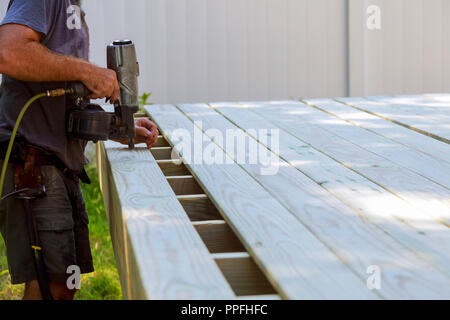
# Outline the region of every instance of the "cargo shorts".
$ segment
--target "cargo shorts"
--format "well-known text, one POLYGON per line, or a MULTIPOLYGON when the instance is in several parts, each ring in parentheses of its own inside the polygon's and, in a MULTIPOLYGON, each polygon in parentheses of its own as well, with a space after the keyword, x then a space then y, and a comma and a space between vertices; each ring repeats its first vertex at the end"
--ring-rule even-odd
MULTIPOLYGON (((46 188, 46 196, 41 199, 33 200, 32 209, 42 246, 43 257, 49 281, 54 282, 66 282, 68 277, 72 275, 67 273, 68 266, 79 266, 81 273, 89 273, 94 271, 89 239, 88 224, 89 222, 81 189, 79 179, 75 177, 68 177, 54 166, 42 166, 41 170, 46 188)), ((0 231, 5 242, 9 270, 12 284, 18 284, 30 281, 37 280, 32 253, 29 242, 25 208, 22 200, 10 198, 0 202, 0 231)), ((10 164, 6 178, 4 194, 12 193, 14 184, 14 175, 10 164)))

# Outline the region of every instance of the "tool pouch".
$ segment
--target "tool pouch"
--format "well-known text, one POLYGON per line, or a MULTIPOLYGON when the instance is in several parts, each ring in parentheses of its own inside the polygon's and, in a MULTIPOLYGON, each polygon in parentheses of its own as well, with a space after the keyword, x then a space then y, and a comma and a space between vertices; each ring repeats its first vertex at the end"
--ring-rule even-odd
POLYGON ((31 147, 27 147, 26 152, 26 159, 24 163, 15 164, 14 170, 15 178, 15 192, 18 193, 19 197, 34 198, 40 198, 45 196, 45 187, 41 170, 40 166, 36 164, 36 159, 40 150, 31 147))

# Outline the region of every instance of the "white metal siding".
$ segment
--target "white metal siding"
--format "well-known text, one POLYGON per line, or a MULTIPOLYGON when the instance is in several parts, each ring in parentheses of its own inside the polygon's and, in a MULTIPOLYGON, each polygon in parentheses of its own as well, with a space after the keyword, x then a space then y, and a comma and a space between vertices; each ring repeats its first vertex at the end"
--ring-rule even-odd
POLYGON ((136 41, 141 68, 141 89, 153 92, 152 101, 164 103, 234 100, 263 100, 305 96, 311 97, 347 95, 346 70, 346 11, 345 0, 136 0, 130 1, 118 0, 84 1, 92 36, 91 44, 92 60, 104 65, 105 44, 115 38, 126 37, 136 41))
POLYGON ((377 95, 419 93, 448 92, 450 88, 450 19, 450 0, 350 0, 350 6, 350 94, 355 95, 377 95), (372 4, 380 6, 382 14, 382 29, 371 31, 365 27, 365 9, 372 4))
MULTIPOLYGON (((141 68, 140 91, 152 91, 151 101, 161 103, 236 100, 265 100, 304 97, 331 97, 335 96, 440 92, 450 91, 450 1, 445 0, 132 0, 84 0, 91 32, 91 60, 100 65, 105 66, 105 46, 116 38, 130 38, 136 42, 141 68), (366 7, 372 4, 379 5, 382 11, 382 31, 371 31, 366 28, 366 7)), ((3 13, 8 0, 0 0, 0 7, 3 13)))

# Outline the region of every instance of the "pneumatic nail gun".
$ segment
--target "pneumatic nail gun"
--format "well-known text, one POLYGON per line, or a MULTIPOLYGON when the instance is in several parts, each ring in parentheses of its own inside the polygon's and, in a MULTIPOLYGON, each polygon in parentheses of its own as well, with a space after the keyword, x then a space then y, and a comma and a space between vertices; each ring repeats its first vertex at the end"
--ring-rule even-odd
POLYGON ((74 138, 81 139, 94 142, 112 139, 117 140, 128 140, 130 149, 134 148, 135 129, 134 114, 139 110, 138 97, 138 87, 139 65, 137 61, 135 45, 129 40, 115 41, 107 47, 107 67, 116 72, 120 88, 119 96, 114 105, 114 112, 106 112, 98 105, 86 103, 84 97, 89 94, 88 90, 82 83, 75 83, 71 84, 72 97, 76 102, 77 108, 70 113, 67 127, 69 135, 74 138))

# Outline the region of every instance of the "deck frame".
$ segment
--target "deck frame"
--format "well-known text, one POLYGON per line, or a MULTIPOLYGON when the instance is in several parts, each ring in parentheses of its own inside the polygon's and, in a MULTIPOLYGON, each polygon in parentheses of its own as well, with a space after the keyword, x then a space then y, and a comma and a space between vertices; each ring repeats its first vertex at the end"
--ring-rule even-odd
POLYGON ((141 148, 131 151, 113 142, 99 143, 97 162, 124 297, 128 299, 347 299, 450 299, 450 183, 446 176, 450 174, 449 146, 450 128, 444 121, 450 117, 450 110, 443 101, 450 101, 450 96, 438 95, 319 99, 295 101, 164 105, 147 106, 141 117, 149 117, 158 125, 161 134, 157 145, 149 151, 141 148), (240 163, 209 135, 209 128, 225 134, 228 129, 241 131, 251 140, 278 158, 282 170, 273 176, 261 176, 259 166, 240 163), (179 156, 176 144, 171 140, 173 132, 180 128, 194 135, 198 129, 205 134, 204 147, 213 145, 214 152, 231 161, 228 165, 191 163, 179 156), (383 290, 368 290, 366 269, 371 265, 380 265, 383 273, 383 290), (255 129, 277 128, 280 132, 280 148, 276 149, 254 134, 255 129), (170 255, 160 246, 167 243, 170 255), (435 205, 435 212, 427 207, 426 203, 435 205), (195 121, 203 121, 201 128, 195 121))

